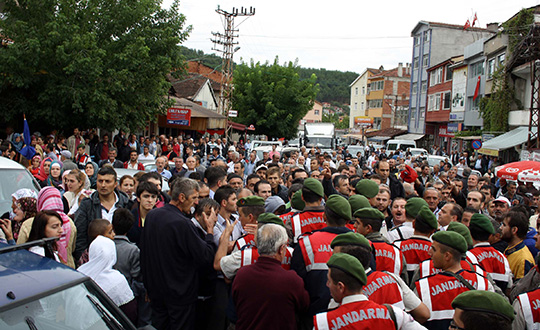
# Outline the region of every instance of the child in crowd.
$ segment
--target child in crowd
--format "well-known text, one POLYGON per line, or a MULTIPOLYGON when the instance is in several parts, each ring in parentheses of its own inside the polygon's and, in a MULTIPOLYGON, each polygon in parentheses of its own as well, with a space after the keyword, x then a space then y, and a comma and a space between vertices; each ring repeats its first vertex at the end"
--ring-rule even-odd
POLYGON ((149 211, 155 207, 158 200, 158 196, 160 195, 159 189, 155 183, 147 181, 141 181, 138 185, 136 190, 137 202, 132 209, 135 221, 133 225, 130 229, 127 235, 131 241, 138 245, 140 240, 142 230, 143 230, 145 218, 149 211))
POLYGON ((133 214, 128 209, 120 208, 114 212, 112 223, 115 232, 114 241, 116 247, 117 257, 117 261, 113 268, 122 273, 126 278, 132 289, 137 301, 138 317, 138 321, 136 325, 140 327, 151 324, 151 308, 149 304, 146 300, 146 291, 142 282, 142 275, 140 269, 140 251, 136 244, 131 242, 127 236, 127 232, 131 229, 135 221, 133 214))
MULTIPOLYGON (((112 240, 114 240, 114 230, 112 224, 108 220, 104 219, 94 219, 89 223, 88 227, 88 231, 89 241, 91 242, 100 235, 107 237, 112 240)), ((79 267, 89 261, 89 251, 87 248, 83 253, 77 263, 79 267)))
MULTIPOLYGON (((49 210, 38 212, 34 219, 29 236, 28 241, 33 241, 45 238, 49 238, 56 237, 60 238, 63 232, 62 224, 62 220, 60 216, 57 212, 49 210)), ((32 252, 55 260, 61 262, 58 254, 56 242, 52 244, 52 249, 41 246, 33 246, 28 250, 32 252)))
POLYGON ((136 323, 136 311, 137 305, 132 291, 125 277, 118 271, 113 268, 117 260, 116 248, 114 242, 115 234, 112 223, 105 219, 95 219, 89 223, 88 232, 89 238, 91 243, 87 252, 88 260, 85 264, 79 267, 78 271, 92 278, 120 309, 129 317, 132 322, 136 323))

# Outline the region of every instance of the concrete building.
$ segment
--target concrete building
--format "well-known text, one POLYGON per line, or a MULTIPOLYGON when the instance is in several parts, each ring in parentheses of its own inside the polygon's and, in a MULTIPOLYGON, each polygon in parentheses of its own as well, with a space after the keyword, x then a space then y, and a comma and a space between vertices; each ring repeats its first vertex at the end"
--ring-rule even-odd
POLYGON ((349 128, 355 128, 355 117, 366 117, 367 99, 366 101, 368 78, 380 72, 379 69, 367 68, 364 72, 355 79, 350 85, 351 94, 350 103, 350 107, 349 128))
POLYGON ((410 65, 407 63, 405 67, 400 62, 398 67, 388 70, 381 70, 379 73, 368 78, 368 92, 366 96, 367 106, 366 116, 373 118, 373 128, 378 129, 384 129, 394 127, 401 128, 406 126, 406 117, 408 112, 410 75, 410 65))
POLYGON ((428 144, 438 145, 445 150, 451 150, 451 140, 454 136, 454 132, 449 132, 448 127, 452 103, 452 84, 453 72, 452 65, 463 61, 463 56, 457 56, 446 60, 432 66, 426 70, 428 77, 428 85, 427 94, 428 100, 426 114, 426 133, 428 137, 426 140, 428 144))
POLYGON ((487 39, 487 38, 483 38, 469 45, 464 48, 464 60, 468 67, 468 75, 465 99, 466 98, 464 117, 464 130, 473 130, 483 128, 483 119, 482 119, 479 107, 480 101, 484 96, 486 78, 485 69, 484 43, 487 39))
POLYGON ((322 102, 314 101, 314 104, 312 109, 308 111, 308 112, 303 118, 301 121, 301 126, 305 123, 307 123, 322 122, 323 106, 322 102))
POLYGON ((496 33, 497 25, 490 25, 488 29, 474 27, 464 30, 463 25, 456 25, 424 21, 420 21, 411 32, 411 35, 414 39, 413 43, 412 66, 410 85, 410 98, 408 130, 412 133, 425 134, 425 115, 426 111, 428 79, 426 69, 436 63, 440 63, 449 58, 463 54, 464 47, 480 39, 490 37, 496 33))

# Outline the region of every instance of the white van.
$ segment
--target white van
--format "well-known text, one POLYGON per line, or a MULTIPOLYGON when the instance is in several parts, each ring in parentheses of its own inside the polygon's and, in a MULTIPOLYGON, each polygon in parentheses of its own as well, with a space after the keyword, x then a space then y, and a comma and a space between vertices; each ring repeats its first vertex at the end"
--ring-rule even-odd
POLYGON ((399 149, 404 151, 408 148, 416 148, 416 142, 413 140, 401 140, 395 139, 397 140, 388 140, 387 144, 386 145, 386 149, 389 151, 394 151, 399 149))

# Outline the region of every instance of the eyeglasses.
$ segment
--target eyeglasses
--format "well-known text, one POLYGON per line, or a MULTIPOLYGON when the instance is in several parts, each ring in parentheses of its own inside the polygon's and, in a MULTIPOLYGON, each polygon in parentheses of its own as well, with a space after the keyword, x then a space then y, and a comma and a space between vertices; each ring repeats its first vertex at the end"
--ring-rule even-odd
POLYGON ((451 320, 450 324, 448 328, 450 330, 466 330, 465 328, 459 327, 455 324, 454 320, 451 320))

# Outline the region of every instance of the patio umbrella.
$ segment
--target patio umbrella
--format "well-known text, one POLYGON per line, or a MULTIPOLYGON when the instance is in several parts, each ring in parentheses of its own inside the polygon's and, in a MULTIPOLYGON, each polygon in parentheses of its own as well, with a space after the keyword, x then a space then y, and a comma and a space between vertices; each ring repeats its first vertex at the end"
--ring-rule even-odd
POLYGON ((511 180, 516 181, 518 180, 524 182, 540 182, 540 162, 534 161, 520 161, 518 162, 508 163, 495 168, 495 173, 497 177, 511 180))

